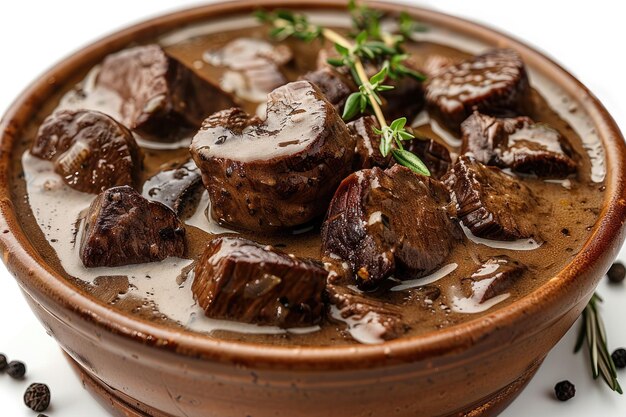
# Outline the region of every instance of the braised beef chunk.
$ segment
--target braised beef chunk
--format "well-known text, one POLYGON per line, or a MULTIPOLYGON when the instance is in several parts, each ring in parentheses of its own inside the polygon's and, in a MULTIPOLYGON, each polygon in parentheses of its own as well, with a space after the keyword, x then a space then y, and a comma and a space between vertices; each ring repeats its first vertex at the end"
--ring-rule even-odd
POLYGON ((402 117, 406 117, 409 121, 413 120, 424 107, 425 105, 424 88, 421 82, 409 76, 405 76, 394 80, 389 78, 383 84, 394 86, 392 90, 385 91, 380 93, 385 102, 383 109, 386 116, 390 121, 402 117))
POLYGON ((170 208, 180 215, 189 197, 201 186, 202 182, 200 171, 193 160, 189 160, 184 163, 169 164, 166 168, 150 178, 144 183, 142 193, 144 197, 162 203, 170 208))
POLYGON ((354 165, 354 170, 367 169, 377 167, 386 168, 392 164, 392 157, 389 153, 385 158, 380 151, 381 136, 374 131, 375 128, 380 130, 380 126, 375 116, 363 116, 347 124, 348 127, 354 135, 356 139, 356 145, 354 165))
POLYGON ((447 148, 443 145, 431 139, 423 137, 415 137, 414 139, 405 142, 404 145, 405 149, 417 155, 424 163, 429 170, 432 177, 438 179, 442 178, 444 174, 448 172, 452 165, 450 154, 447 148))
POLYGON ((470 297, 482 303, 492 298, 503 294, 509 290, 528 268, 524 265, 506 256, 500 256, 489 258, 486 262, 482 263, 470 277, 463 280, 465 285, 469 287, 470 297))
POLYGON ((353 337, 360 337, 360 342, 367 343, 377 342, 377 339, 390 340, 400 337, 408 331, 409 327, 405 323, 401 307, 394 304, 387 303, 367 295, 342 286, 332 284, 327 286, 326 294, 331 307, 330 319, 348 323, 353 337))
POLYGON ((219 237, 211 241, 196 265, 192 290, 198 302, 208 317, 220 319, 231 319, 244 322, 285 327, 297 327, 313 325, 321 320, 323 313, 322 295, 325 285, 327 273, 317 262, 292 256, 242 238, 232 237, 219 237))
POLYGON ((461 124, 474 110, 493 115, 509 115, 523 113, 527 98, 530 90, 527 74, 522 59, 518 53, 509 49, 497 49, 456 64, 444 67, 428 80, 426 87, 426 99, 430 111, 451 130, 458 131, 461 124))
POLYGON ((461 125, 463 137, 463 143, 462 152, 474 155, 477 160, 485 164, 494 165, 504 168, 510 168, 514 171, 522 173, 534 174, 541 177, 565 177, 576 172, 576 163, 572 158, 573 152, 568 142, 558 131, 543 123, 535 123, 527 117, 509 118, 496 118, 475 112, 461 125))
POLYGON ((48 116, 40 127, 36 138, 31 148, 31 153, 40 158, 53 161, 55 170, 71 188, 88 193, 98 193, 103 190, 117 185, 134 185, 141 169, 143 157, 141 152, 129 130, 105 114, 95 111, 82 110, 78 111, 60 111, 48 116))
POLYGON ((361 288, 372 288, 391 275, 401 279, 417 278, 435 270, 449 254, 458 237, 458 231, 448 216, 447 210, 450 202, 448 192, 443 183, 431 178, 418 175, 403 166, 397 165, 385 171, 377 168, 358 171, 345 179, 339 187, 330 205, 322 230, 322 255, 328 259, 339 259, 347 263, 361 288))
POLYGON ((347 98, 356 88, 353 83, 348 78, 336 71, 327 67, 323 67, 323 68, 310 72, 300 77, 300 79, 309 81, 317 86, 331 104, 333 104, 340 114, 343 112, 343 107, 347 98))
POLYGON ((471 157, 461 156, 451 170, 444 178, 445 183, 452 191, 458 206, 457 215, 462 222, 474 235, 482 238, 506 241, 532 237, 539 238, 535 222, 538 211, 538 202, 529 188, 514 178, 504 173, 498 168, 486 166, 471 157))
POLYGON ((233 106, 232 97, 217 86, 197 75, 183 64, 170 56, 158 45, 148 45, 126 49, 105 58, 96 81, 96 85, 115 91, 123 100, 119 110, 125 126, 160 137, 182 125, 197 128, 201 125, 202 120, 212 113, 233 106))
POLYGON ((296 81, 276 89, 268 96, 267 119, 263 121, 256 117, 251 117, 242 110, 235 108, 217 113, 208 118, 194 138, 191 147, 191 153, 200 170, 211 200, 213 218, 232 227, 265 232, 275 232, 304 224, 315 219, 323 214, 338 184, 350 172, 354 153, 355 140, 334 108, 314 85, 307 81, 296 81))
POLYGON ((204 60, 215 66, 229 68, 222 77, 222 87, 228 91, 243 99, 254 102, 265 102, 267 94, 276 88, 288 82, 281 68, 293 59, 293 55, 290 49, 284 45, 274 45, 264 40, 251 38, 238 38, 219 48, 204 52, 204 60))
POLYGON ((85 220, 80 246, 80 257, 86 267, 116 266, 159 261, 171 256, 181 257, 185 249, 185 229, 173 211, 161 203, 148 201, 132 188, 127 185, 108 189, 103 192, 92 202, 85 220))

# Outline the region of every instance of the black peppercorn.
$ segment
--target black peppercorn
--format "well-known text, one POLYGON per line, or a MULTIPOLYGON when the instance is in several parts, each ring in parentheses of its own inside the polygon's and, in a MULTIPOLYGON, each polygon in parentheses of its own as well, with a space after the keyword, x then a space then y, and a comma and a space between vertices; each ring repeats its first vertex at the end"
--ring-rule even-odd
POLYGON ((7 367, 7 359, 5 355, 4 354, 0 354, 0 372, 4 372, 7 367))
POLYGON ((39 383, 32 383, 26 390, 24 396, 24 402, 26 406, 33 410, 38 412, 45 411, 48 407, 50 403, 50 391, 47 385, 39 383))
POLYGON ((557 398, 561 401, 567 401, 575 396, 575 385, 566 380, 560 382, 555 385, 555 393, 557 398))
POLYGON ((607 273, 609 280, 614 283, 620 283, 624 281, 626 274, 626 267, 620 262, 615 262, 610 268, 607 273))
POLYGON ((38 414, 37 417, 49 417, 47 415, 43 414, 38 414))
POLYGON ((7 374, 13 378, 18 379, 23 378, 26 373, 26 367, 23 362, 17 361, 10 361, 6 369, 7 374))
POLYGON ((626 368, 626 349, 622 348, 619 348, 614 351, 611 356, 616 367, 622 369, 622 368, 626 368))

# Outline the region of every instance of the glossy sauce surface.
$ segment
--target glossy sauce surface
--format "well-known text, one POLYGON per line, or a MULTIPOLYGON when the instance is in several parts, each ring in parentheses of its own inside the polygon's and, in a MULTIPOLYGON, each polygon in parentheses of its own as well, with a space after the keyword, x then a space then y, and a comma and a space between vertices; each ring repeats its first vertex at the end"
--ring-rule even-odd
MULTIPOLYGON (((182 217, 187 227, 188 249, 184 259, 171 258, 159 263, 137 265, 129 267, 86 269, 79 261, 76 236, 80 236, 80 217, 95 196, 70 189, 53 171, 51 163, 31 157, 27 151, 41 121, 58 105, 64 108, 88 107, 102 110, 115 117, 116 98, 107 93, 88 94, 86 100, 71 92, 73 85, 68 85, 63 92, 71 91, 62 101, 59 95, 42 109, 39 120, 33 120, 29 133, 18 146, 14 167, 13 190, 18 212, 22 214, 22 224, 33 242, 50 264, 79 287, 112 306, 144 318, 209 334, 213 337, 280 344, 319 345, 355 343, 355 339, 365 343, 377 343, 376 328, 368 328, 366 316, 358 322, 325 321, 319 326, 301 329, 284 329, 208 319, 196 304, 190 289, 193 264, 211 238, 224 233, 233 233, 206 217, 208 203, 207 192, 196 194, 197 208, 192 204, 182 217)), ((579 158, 578 176, 558 181, 548 181, 527 177, 520 179, 533 190, 540 202, 536 224, 544 241, 495 242, 474 237, 465 229, 466 239, 457 245, 439 271, 421 279, 392 283, 390 292, 371 295, 401 306, 411 330, 406 335, 414 335, 458 324, 515 301, 555 276, 579 251, 596 221, 604 198, 602 148, 581 128, 590 123, 570 99, 555 92, 553 87, 531 72, 533 113, 527 115, 537 121, 548 123, 568 139, 579 158), (509 291, 482 304, 461 291, 461 280, 470 276, 482 261, 497 255, 506 255, 529 268, 509 291), (423 295, 425 285, 438 287, 441 295, 435 301, 423 295)), ((161 39, 168 53, 184 62, 202 76, 220 82, 233 69, 214 65, 215 55, 207 54, 238 38, 267 39, 265 28, 253 28, 185 38, 185 32, 161 39)), ((425 66, 430 56, 457 61, 480 51, 432 28, 420 41, 408 43, 407 47, 418 66, 425 66), (458 49, 447 45, 458 44, 458 49)), ((272 236, 239 233, 251 239, 299 256, 319 258, 320 239, 318 223, 290 235, 272 236)), ((166 147, 139 140, 145 155, 143 182, 158 172, 162 165, 173 161, 184 162, 188 157, 189 138, 181 138, 180 142, 166 147)), ((320 44, 314 43, 305 47, 297 40, 285 43, 294 53, 294 62, 283 71, 287 81, 296 80, 298 76, 315 68, 320 44)), ((423 112, 412 122, 417 131, 446 145, 455 157, 459 149, 460 139, 444 129, 423 112)), ((243 108, 252 114, 265 113, 257 91, 242 101, 243 108)), ((88 90, 89 76, 82 86, 88 90)))

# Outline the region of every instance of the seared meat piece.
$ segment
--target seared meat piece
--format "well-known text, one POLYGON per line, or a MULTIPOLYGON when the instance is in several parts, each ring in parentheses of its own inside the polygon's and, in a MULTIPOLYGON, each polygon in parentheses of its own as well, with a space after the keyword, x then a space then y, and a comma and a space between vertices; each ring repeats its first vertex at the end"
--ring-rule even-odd
POLYGON ((471 297, 482 303, 494 297, 505 293, 522 275, 527 270, 526 266, 506 256, 497 256, 489 259, 477 268, 475 272, 470 277, 463 280, 466 285, 470 286, 471 297))
POLYGON ((211 241, 196 265, 192 290, 198 302, 208 317, 284 327, 297 327, 313 325, 321 320, 323 312, 322 294, 326 282, 327 272, 316 262, 295 257, 245 239, 233 237, 219 237, 211 241))
POLYGON ((361 294, 343 286, 328 284, 326 292, 329 303, 338 310, 334 313, 331 306, 330 318, 348 323, 353 338, 358 338, 358 341, 366 343, 375 341, 379 339, 388 340, 398 338, 407 332, 409 328, 404 321, 401 307, 394 304, 386 303, 366 294, 361 294))
POLYGON ((173 211, 161 203, 148 201, 128 185, 108 189, 103 192, 92 202, 85 220, 80 246, 80 257, 86 267, 116 266, 159 261, 171 256, 182 257, 185 249, 185 229, 173 211))
POLYGON ((189 160, 183 164, 175 164, 168 167, 150 178, 144 183, 142 192, 143 196, 151 200, 157 201, 162 203, 170 208, 180 215, 185 205, 187 198, 202 185, 202 181, 200 172, 193 160, 189 160))
POLYGON ((199 76, 180 62, 166 54, 159 45, 148 45, 126 49, 106 57, 103 62, 95 84, 109 89, 117 93, 123 100, 120 111, 124 124, 130 128, 163 137, 165 132, 169 132, 185 125, 196 129, 210 113, 234 106, 232 97, 207 80, 199 76))
POLYGON ((285 45, 276 46, 264 40, 251 38, 238 38, 217 49, 206 51, 203 57, 210 65, 225 67, 229 69, 222 77, 222 87, 226 90, 245 100, 256 102, 265 102, 267 94, 276 88, 288 82, 280 68, 290 62, 293 57, 291 50, 285 45))
POLYGON ((385 168, 391 165, 393 161, 391 154, 383 157, 380 151, 381 138, 379 134, 375 133, 374 128, 380 129, 380 126, 375 116, 363 116, 347 124, 348 128, 356 136, 356 145, 354 167, 355 170, 366 169, 377 167, 385 168))
POLYGON ((444 67, 431 78, 426 86, 426 98, 430 111, 448 127, 454 131, 458 131, 461 124, 474 110, 489 114, 504 115, 518 114, 523 112, 530 89, 528 79, 523 61, 518 53, 509 49, 497 49, 457 64, 444 67))
POLYGON ((448 171, 452 165, 450 154, 447 148, 443 145, 429 138, 417 137, 404 143, 405 149, 417 155, 424 163, 429 170, 432 177, 439 179, 443 177, 448 171))
POLYGON ((308 73, 300 77, 299 79, 309 81, 317 86, 331 104, 338 110, 339 114, 342 114, 344 105, 347 98, 356 88, 353 83, 348 78, 336 71, 328 67, 324 67, 322 68, 308 73))
POLYGON ((394 89, 382 92, 380 94, 384 101, 383 110, 389 121, 405 116, 410 123, 425 106, 424 88, 422 82, 408 76, 395 80, 388 78, 383 84, 394 86, 394 89))
POLYGON ((296 81, 274 90, 268 97, 267 119, 263 121, 236 108, 216 113, 206 120, 192 142, 191 153, 200 170, 212 203, 212 217, 221 223, 254 231, 275 232, 307 223, 323 214, 338 184, 351 170, 355 140, 334 108, 314 85, 307 81, 296 81))
POLYGON ((53 161, 55 170, 71 188, 88 193, 98 193, 113 186, 135 184, 142 165, 143 156, 130 131, 107 115, 96 111, 82 110, 78 111, 60 111, 48 116, 40 127, 36 138, 31 148, 31 153, 40 158, 53 161))
POLYGON ((538 202, 529 188, 514 178, 504 173, 498 168, 485 166, 471 157, 461 156, 448 174, 444 177, 444 181, 454 194, 458 207, 457 215, 466 227, 476 236, 489 239, 509 241, 523 238, 538 237, 538 231, 535 223, 536 219, 538 202))
POLYGON ((461 126, 463 137, 463 143, 462 152, 473 154, 477 160, 485 164, 494 165, 504 168, 510 168, 514 171, 522 173, 534 174, 541 177, 564 177, 576 172, 576 163, 572 158, 573 152, 567 140, 556 130, 543 123, 535 123, 527 117, 505 118, 500 119, 474 112, 461 126))
POLYGON ((322 230, 322 255, 328 259, 345 261, 356 276, 357 284, 362 288, 372 288, 391 275, 401 279, 412 279, 428 274, 437 268, 449 254, 458 237, 458 231, 448 216, 449 194, 444 185, 437 180, 419 175, 400 165, 396 165, 386 171, 376 168, 358 171, 345 179, 339 187, 330 205, 322 230))
MULTIPOLYGON (((374 128, 381 128, 374 116, 363 116, 347 124, 348 128, 356 136, 356 148, 354 165, 353 166, 355 170, 366 169, 374 167, 386 168, 392 166, 396 163, 391 154, 384 158, 380 151, 380 145, 381 139, 380 135, 375 132, 374 128)), ((418 137, 404 142, 404 148, 419 156, 430 171, 432 176, 438 179, 446 173, 451 165, 451 159, 448 151, 446 147, 430 139, 418 137)))

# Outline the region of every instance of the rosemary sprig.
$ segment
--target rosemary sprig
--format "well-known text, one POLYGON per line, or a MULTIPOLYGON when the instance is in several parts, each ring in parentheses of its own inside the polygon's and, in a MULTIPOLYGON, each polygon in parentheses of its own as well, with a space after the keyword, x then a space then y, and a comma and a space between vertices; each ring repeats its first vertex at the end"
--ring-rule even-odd
POLYGON ((333 42, 339 57, 327 60, 332 66, 346 66, 360 91, 353 93, 347 98, 342 117, 347 120, 364 111, 369 106, 377 119, 380 127, 376 132, 381 135, 380 151, 384 157, 391 153, 398 163, 420 174, 429 176, 430 172, 419 158, 403 148, 402 142, 415 137, 405 127, 407 120, 403 117, 395 120, 388 124, 382 109, 382 101, 378 93, 392 89, 392 86, 383 84, 385 79, 407 76, 423 79, 422 75, 407 68, 401 63, 407 56, 399 51, 397 41, 392 46, 387 42, 370 38, 370 30, 378 31, 379 36, 384 37, 379 25, 373 29, 371 23, 355 37, 353 42, 332 29, 312 24, 305 15, 285 10, 279 10, 274 12, 259 11, 255 14, 260 21, 271 26, 270 35, 278 39, 284 39, 291 36, 306 41, 321 39, 333 42), (383 61, 380 70, 371 77, 367 76, 363 60, 373 61, 383 61))
POLYGON ((600 375, 612 390, 622 394, 623 392, 617 378, 616 368, 608 349, 606 333, 603 321, 599 313, 598 304, 603 301, 601 297, 596 294, 594 294, 583 312, 581 326, 574 351, 578 353, 586 340, 589 352, 593 377, 596 380, 600 375))

